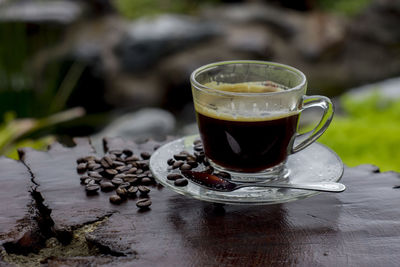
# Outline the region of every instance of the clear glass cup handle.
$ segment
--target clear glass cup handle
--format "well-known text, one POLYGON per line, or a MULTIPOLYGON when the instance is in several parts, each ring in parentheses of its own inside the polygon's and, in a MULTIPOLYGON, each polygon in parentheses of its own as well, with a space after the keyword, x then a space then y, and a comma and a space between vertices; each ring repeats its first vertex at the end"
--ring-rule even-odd
POLYGON ((329 125, 332 120, 334 112, 333 105, 330 99, 324 96, 314 95, 316 96, 303 96, 303 107, 301 111, 309 108, 316 107, 322 108, 324 112, 321 119, 316 127, 312 130, 308 132, 301 134, 296 134, 295 140, 300 140, 300 143, 294 145, 291 150, 291 154, 298 152, 310 145, 320 137, 325 131, 329 125))

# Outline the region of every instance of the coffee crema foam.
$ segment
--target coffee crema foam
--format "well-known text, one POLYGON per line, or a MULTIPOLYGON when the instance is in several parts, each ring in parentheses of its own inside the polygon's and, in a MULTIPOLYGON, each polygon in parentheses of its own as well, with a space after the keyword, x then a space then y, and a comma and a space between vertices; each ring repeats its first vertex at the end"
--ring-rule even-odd
MULTIPOLYGON (((231 99, 218 99, 216 96, 203 96, 203 98, 208 98, 199 102, 205 102, 210 107, 207 107, 198 103, 195 103, 195 111, 202 114, 202 115, 217 119, 231 121, 253 122, 275 120, 291 116, 300 113, 297 111, 281 113, 283 112, 265 112, 259 111, 260 115, 254 116, 258 105, 253 103, 252 108, 248 113, 243 115, 232 114, 232 111, 235 107, 235 101, 231 99), (216 108, 210 108, 214 106, 216 108)), ((266 82, 257 82, 235 83, 224 83, 212 82, 204 84, 206 87, 226 92, 243 93, 268 93, 285 91, 285 87, 279 84, 268 81, 266 82)), ((243 96, 239 96, 241 101, 243 102, 243 96)))

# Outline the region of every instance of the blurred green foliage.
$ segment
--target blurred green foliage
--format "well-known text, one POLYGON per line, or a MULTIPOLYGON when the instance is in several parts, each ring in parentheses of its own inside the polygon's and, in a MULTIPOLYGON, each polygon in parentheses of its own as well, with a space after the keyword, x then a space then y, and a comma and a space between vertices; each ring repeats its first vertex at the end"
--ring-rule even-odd
POLYGON ((400 100, 393 100, 380 96, 379 93, 375 93, 365 98, 359 99, 345 95, 340 99, 347 116, 335 116, 333 121, 329 128, 318 141, 332 148, 341 157, 345 164, 351 167, 361 164, 373 164, 379 166, 382 171, 387 171, 392 170, 400 172, 400 100))
POLYGON ((331 12, 338 13, 350 16, 353 16, 358 14, 372 2, 372 0, 317 0, 316 3, 317 7, 323 10, 331 12))
POLYGON ((156 15, 164 13, 181 13, 190 14, 195 12, 201 5, 218 3, 219 0, 158 0, 116 0, 115 3, 117 10, 123 15, 128 18, 132 19, 137 18, 143 16, 149 16, 156 15))

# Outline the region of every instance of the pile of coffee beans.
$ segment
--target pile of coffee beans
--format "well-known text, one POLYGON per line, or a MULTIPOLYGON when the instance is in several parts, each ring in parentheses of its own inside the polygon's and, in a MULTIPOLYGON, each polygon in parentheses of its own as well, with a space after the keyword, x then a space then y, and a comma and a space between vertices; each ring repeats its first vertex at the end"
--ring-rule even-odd
POLYGON ((182 175, 181 171, 194 170, 200 172, 205 172, 210 174, 214 174, 224 179, 230 179, 230 174, 226 172, 214 172, 214 168, 210 164, 205 155, 203 147, 201 140, 195 140, 193 143, 193 154, 192 154, 185 150, 181 151, 177 154, 173 155, 173 157, 167 160, 168 167, 168 171, 171 172, 167 177, 168 180, 173 181, 175 186, 185 186, 188 184, 188 180, 182 175))
POLYGON ((80 178, 81 184, 85 186, 86 193, 89 195, 97 194, 101 191, 106 192, 115 191, 115 194, 110 196, 109 201, 114 204, 119 204, 129 199, 135 199, 139 193, 140 199, 136 202, 136 206, 140 209, 148 209, 152 203, 149 197, 150 189, 147 185, 157 185, 149 169, 149 159, 152 153, 146 152, 140 153, 140 156, 134 154, 132 150, 128 149, 123 150, 113 150, 109 151, 101 158, 91 155, 77 159, 77 171, 82 175, 80 178))

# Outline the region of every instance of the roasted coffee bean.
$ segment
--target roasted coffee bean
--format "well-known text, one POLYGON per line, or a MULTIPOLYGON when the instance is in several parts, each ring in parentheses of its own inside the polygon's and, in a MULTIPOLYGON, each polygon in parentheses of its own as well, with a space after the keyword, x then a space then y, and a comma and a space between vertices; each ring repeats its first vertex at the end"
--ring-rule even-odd
POLYGON ((105 168, 110 168, 111 166, 108 161, 103 158, 102 158, 100 162, 101 165, 105 168))
POLYGON ((225 172, 218 172, 214 173, 214 174, 219 177, 224 179, 228 179, 232 177, 231 176, 229 173, 225 172))
POLYGON ((110 176, 114 176, 118 174, 118 171, 114 169, 107 169, 106 168, 105 173, 110 176))
POLYGON ((132 174, 137 172, 135 171, 139 170, 135 167, 131 167, 133 168, 130 168, 126 171, 124 172, 127 174, 132 174))
POLYGON ((97 178, 102 178, 103 176, 98 173, 99 172, 93 171, 89 171, 88 174, 90 177, 97 178))
POLYGON ((140 180, 137 178, 123 178, 124 182, 131 183, 129 184, 134 184, 138 182, 140 180))
POLYGON ((149 160, 140 160, 142 161, 138 161, 135 163, 139 165, 138 166, 140 169, 147 170, 149 166, 149 160))
POLYGON ((95 183, 99 183, 104 179, 102 178, 97 178, 93 177, 91 178, 94 182, 95 183))
POLYGON ((88 161, 83 157, 81 157, 77 159, 76 162, 78 164, 82 163, 86 163, 88 161))
POLYGON ((185 178, 179 178, 181 179, 177 179, 174 181, 174 185, 177 186, 186 186, 188 184, 188 180, 185 178))
POLYGON ((128 195, 131 197, 132 197, 136 196, 138 189, 136 186, 130 186, 127 190, 128 195))
POLYGON ((186 160, 187 156, 188 155, 182 154, 176 154, 172 156, 174 157, 174 159, 179 161, 182 160, 186 160))
POLYGON ((123 150, 123 154, 124 154, 128 157, 132 156, 133 155, 133 151, 129 149, 125 149, 123 150))
POLYGON ((142 199, 141 199, 136 202, 136 206, 140 209, 143 210, 148 209, 151 205, 152 203, 150 199, 148 198, 144 198, 142 199))
POLYGON ((141 179, 141 183, 144 185, 148 185, 152 183, 152 179, 149 178, 149 177, 145 177, 141 179))
POLYGON ((108 163, 112 164, 112 160, 113 161, 116 160, 117 156, 114 154, 109 154, 108 156, 111 160, 111 162, 108 163))
POLYGON ((169 160, 168 158, 167 164, 171 166, 172 166, 175 161, 174 159, 170 158, 169 160))
POLYGON ((89 170, 93 170, 96 169, 101 168, 101 165, 97 163, 94 162, 89 164, 88 163, 87 167, 89 170))
POLYGON ((90 179, 90 177, 86 175, 85 176, 81 176, 80 179, 81 183, 84 183, 86 179, 90 179))
POLYGON ((122 173, 120 174, 118 174, 113 177, 116 178, 123 178, 121 179, 125 178, 126 175, 122 173))
POLYGON ((151 156, 152 155, 148 152, 143 152, 139 155, 141 155, 142 159, 146 160, 150 158, 151 156))
POLYGON ((107 181, 105 182, 101 182, 100 185, 102 191, 107 192, 114 190, 115 187, 113 183, 107 181))
POLYGON ((173 170, 174 169, 178 168, 184 164, 184 162, 179 160, 179 161, 174 162, 172 166, 173 170))
POLYGON ((180 170, 191 170, 192 168, 192 166, 186 163, 184 163, 184 164, 180 166, 180 170))
POLYGON ((114 204, 120 204, 123 200, 120 196, 116 195, 111 195, 109 199, 110 202, 114 204))
POLYGON ((124 182, 123 179, 119 178, 114 178, 110 181, 116 186, 118 186, 124 182))
POLYGON ((134 155, 132 156, 128 156, 125 160, 125 162, 131 162, 140 160, 140 158, 134 155))
POLYGON ((79 165, 78 163, 77 170, 79 173, 84 173, 86 171, 87 167, 87 163, 80 163, 79 165))
POLYGON ((125 160, 124 158, 126 157, 122 156, 124 157, 120 156, 118 158, 118 155, 114 161, 123 162, 124 164, 125 160))
POLYGON ((176 173, 170 173, 172 174, 168 174, 167 177, 168 180, 176 180, 184 177, 180 174, 176 173))
POLYGON ((193 147, 194 150, 199 152, 203 151, 203 146, 201 145, 197 145, 193 147))
POLYGON ((117 170, 120 171, 121 173, 125 173, 130 170, 132 165, 130 163, 129 165, 131 166, 122 166, 117 170))
POLYGON ((142 174, 138 174, 137 177, 137 178, 141 178, 140 179, 145 177, 148 175, 144 173, 140 173, 142 174))
POLYGON ((125 163, 124 162, 115 160, 115 161, 112 162, 112 165, 115 167, 121 167, 125 166, 125 163))
POLYGON ((124 188, 120 188, 120 187, 116 189, 116 194, 122 198, 123 199, 127 197, 128 193, 126 189, 124 188))
POLYGON ((199 139, 198 139, 194 141, 193 144, 194 146, 198 145, 202 145, 202 141, 199 139))
POLYGON ((137 178, 138 175, 134 174, 126 174, 125 173, 124 178, 137 178))
POLYGON ((86 178, 88 179, 85 179, 83 183, 86 185, 93 184, 97 183, 91 178, 86 178))
POLYGON ((142 174, 144 171, 141 169, 136 169, 138 170, 134 173, 138 174, 142 174))
POLYGON ((108 151, 109 154, 113 154, 117 156, 119 156, 123 153, 122 150, 112 150, 108 151))
POLYGON ((126 189, 130 187, 130 183, 128 182, 122 182, 124 183, 120 184, 118 188, 125 188, 126 189))
POLYGON ((203 152, 199 153, 200 152, 195 152, 194 154, 196 158, 196 161, 201 162, 204 160, 205 156, 205 154, 203 152))
POLYGON ((96 184, 88 184, 85 188, 86 192, 89 194, 95 194, 100 188, 100 186, 96 184))
POLYGON ((140 185, 142 186, 138 186, 138 189, 141 195, 146 195, 151 191, 148 187, 144 186, 140 185))
POLYGON ((196 168, 198 165, 197 161, 193 160, 195 161, 192 160, 185 162, 193 168, 196 168))

